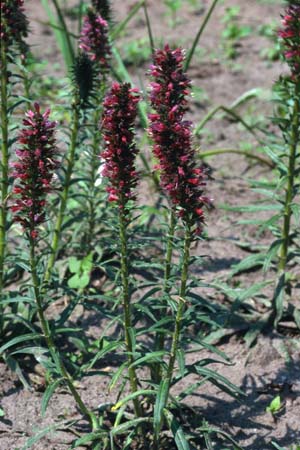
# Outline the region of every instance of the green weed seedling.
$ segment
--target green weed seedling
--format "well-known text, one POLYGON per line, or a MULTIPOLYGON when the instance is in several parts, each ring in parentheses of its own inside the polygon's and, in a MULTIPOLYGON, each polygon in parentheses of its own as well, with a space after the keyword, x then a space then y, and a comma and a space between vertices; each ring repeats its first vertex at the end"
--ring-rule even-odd
POLYGON ((223 42, 223 48, 225 55, 225 59, 235 59, 238 55, 238 48, 240 40, 250 35, 252 31, 251 27, 247 25, 240 25, 238 22, 238 18, 240 11, 240 7, 236 6, 232 6, 227 8, 222 20, 225 26, 225 27, 221 35, 223 42))

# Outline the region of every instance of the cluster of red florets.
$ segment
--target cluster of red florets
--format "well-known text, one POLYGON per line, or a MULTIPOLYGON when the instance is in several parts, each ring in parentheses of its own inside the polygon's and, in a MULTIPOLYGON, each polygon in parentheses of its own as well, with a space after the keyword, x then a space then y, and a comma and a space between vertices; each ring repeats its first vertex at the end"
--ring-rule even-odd
POLYGON ((38 235, 37 226, 45 221, 45 206, 46 202, 45 197, 50 190, 54 170, 59 163, 55 160, 56 152, 55 139, 54 135, 56 123, 49 120, 50 109, 41 114, 39 104, 35 103, 33 111, 29 110, 23 122, 24 127, 19 134, 18 142, 23 146, 16 150, 18 161, 12 164, 14 169, 12 176, 16 179, 16 183, 12 193, 17 197, 11 209, 15 213, 14 220, 21 223, 24 229, 29 232, 30 236, 35 239, 38 235))
POLYGON ((285 49, 284 54, 286 60, 290 67, 292 72, 293 78, 299 79, 300 75, 300 7, 299 3, 293 2, 286 8, 285 14, 282 20, 283 28, 279 30, 278 34, 283 40, 285 49))
POLYGON ((109 195, 109 201, 118 201, 120 207, 124 208, 128 200, 135 197, 132 190, 137 184, 137 175, 134 164, 136 155, 138 152, 134 142, 134 132, 133 128, 137 113, 137 104, 140 98, 137 89, 131 88, 129 83, 113 83, 111 90, 107 95, 104 101, 104 109, 102 123, 101 127, 104 135, 105 149, 101 155, 105 162, 102 174, 109 178, 110 184, 107 188, 109 195))
POLYGON ((111 48, 109 43, 108 34, 108 25, 107 21, 102 18, 99 14, 95 13, 93 9, 90 9, 84 19, 83 25, 81 33, 79 42, 79 46, 84 52, 88 54, 89 58, 93 61, 97 62, 100 66, 102 70, 107 70, 109 67, 109 61, 111 54, 111 48))
POLYGON ((191 123, 182 119, 188 105, 186 97, 189 93, 190 81, 183 71, 182 64, 184 57, 182 49, 171 50, 167 44, 163 50, 157 50, 154 56, 154 63, 150 70, 150 74, 153 80, 151 84, 150 101, 156 113, 149 115, 150 123, 149 131, 154 143, 154 153, 159 161, 158 169, 161 173, 161 186, 167 193, 172 202, 177 208, 180 216, 183 220, 191 225, 196 224, 198 232, 204 220, 203 207, 208 201, 203 195, 203 189, 205 185, 203 169, 196 164, 194 150, 192 146, 191 131, 191 123))
POLYGON ((24 12, 24 0, 1 0, 0 10, 1 12, 1 29, 0 33, 1 39, 8 47, 13 44, 17 44, 22 50, 26 52, 27 46, 23 39, 27 37, 28 33, 28 21, 24 12))

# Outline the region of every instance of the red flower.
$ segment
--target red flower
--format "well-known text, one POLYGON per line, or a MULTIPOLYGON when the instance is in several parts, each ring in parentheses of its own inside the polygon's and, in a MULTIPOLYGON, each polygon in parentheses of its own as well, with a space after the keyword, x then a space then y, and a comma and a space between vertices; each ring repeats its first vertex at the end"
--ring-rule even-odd
POLYGON ((283 39, 283 44, 285 48, 284 54, 285 58, 291 69, 293 78, 298 79, 300 75, 300 7, 299 3, 291 1, 289 6, 286 9, 285 14, 282 21, 283 27, 278 33, 279 37, 283 39))
POLYGON ((51 189, 51 184, 54 170, 59 163, 55 160, 56 151, 54 134, 56 123, 49 120, 50 109, 41 115, 39 104, 35 103, 33 111, 29 110, 23 122, 24 127, 20 132, 18 142, 23 146, 15 151, 18 158, 17 162, 12 164, 14 170, 12 174, 16 181, 13 193, 16 197, 15 203, 10 207, 15 214, 14 220, 21 223, 24 229, 29 232, 32 238, 36 238, 38 234, 36 227, 45 221, 45 215, 46 195, 51 189))
POLYGON ((91 60, 97 62, 100 66, 102 70, 107 70, 109 67, 109 61, 111 53, 111 50, 108 37, 108 25, 107 21, 103 19, 100 15, 95 13, 92 9, 90 9, 84 19, 83 25, 79 42, 79 46, 82 50, 88 54, 91 60))
POLYGON ((200 231, 204 218, 202 207, 208 203, 208 199, 202 195, 205 184, 205 175, 202 168, 196 164, 194 150, 192 146, 191 131, 191 123, 183 120, 187 105, 186 97, 189 92, 190 82, 182 68, 184 57, 182 49, 171 50, 167 44, 163 50, 157 50, 154 56, 154 64, 149 71, 152 78, 150 97, 151 104, 155 110, 155 114, 149 114, 150 124, 149 132, 154 142, 154 155, 159 159, 159 168, 161 172, 161 186, 168 194, 173 205, 177 207, 179 215, 185 222, 196 226, 197 231, 200 231))
POLYGON ((101 155, 105 162, 102 174, 109 178, 110 184, 107 188, 109 195, 109 201, 118 201, 120 207, 125 207, 128 200, 135 197, 131 190, 137 185, 137 175, 134 164, 136 155, 138 153, 134 141, 134 123, 137 113, 137 104, 140 98, 137 89, 131 89, 129 83, 113 83, 111 90, 107 95, 104 101, 104 109, 102 123, 102 129, 104 134, 105 148, 101 155))

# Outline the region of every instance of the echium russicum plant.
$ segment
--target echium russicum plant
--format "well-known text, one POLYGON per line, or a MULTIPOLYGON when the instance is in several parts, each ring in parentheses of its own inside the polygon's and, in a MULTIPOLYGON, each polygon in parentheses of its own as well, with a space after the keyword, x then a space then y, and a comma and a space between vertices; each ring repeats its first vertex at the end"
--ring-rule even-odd
POLYGON ((109 61, 111 53, 110 45, 108 35, 108 23, 101 15, 90 8, 84 18, 79 43, 79 48, 89 56, 91 60, 98 64, 102 72, 108 71, 109 66, 109 61))
MULTIPOLYGON (((91 113, 91 126, 86 130, 90 144, 86 148, 86 160, 88 168, 89 181, 86 186, 86 195, 88 216, 86 232, 83 239, 84 245, 90 252, 93 248, 93 242, 95 239, 95 232, 99 199, 99 190, 97 183, 101 162, 99 158, 99 148, 102 140, 102 136, 98 131, 98 125, 103 109, 103 100, 107 87, 107 79, 110 67, 111 51, 111 47, 108 35, 109 24, 105 19, 108 13, 105 7, 106 2, 92 2, 93 7, 89 9, 84 21, 79 41, 79 46, 84 57, 89 59, 98 78, 98 84, 93 97, 93 110, 91 113), (103 8, 99 8, 102 4, 103 8)), ((83 85, 85 87, 85 76, 82 77, 83 85)))
POLYGON ((50 109, 41 114, 39 103, 34 103, 34 110, 30 110, 26 113, 26 117, 23 121, 24 128, 21 131, 18 140, 21 147, 16 150, 18 160, 12 164, 14 170, 11 176, 16 180, 13 190, 15 201, 11 209, 14 214, 14 220, 20 223, 27 234, 33 239, 38 238, 38 228, 45 220, 45 213, 46 195, 51 189, 51 183, 54 171, 58 163, 56 159, 55 132, 56 123, 49 120, 50 109))
MULTIPOLYGON (((0 44, 1 48, 0 57, 0 77, 1 87, 0 91, 1 99, 1 143, 0 188, 1 192, 0 197, 0 296, 1 298, 4 285, 4 267, 6 256, 6 246, 8 226, 7 221, 7 199, 9 192, 9 187, 8 170, 10 153, 9 126, 9 119, 12 110, 10 102, 10 95, 11 91, 10 87, 11 73, 7 66, 15 61, 15 52, 21 55, 23 65, 25 62, 25 58, 28 47, 24 39, 28 33, 28 22, 23 9, 24 0, 3 0, 0 4, 0 44)), ((0 306, 0 335, 2 328, 2 306, 0 306)), ((25 96, 28 97, 28 83, 24 81, 25 89, 25 96)))
POLYGON ((42 331, 42 335, 45 340, 50 354, 59 374, 68 387, 83 415, 87 417, 93 429, 97 428, 97 421, 93 413, 87 409, 74 385, 72 378, 68 372, 61 358, 54 342, 47 318, 44 313, 44 291, 38 269, 38 260, 36 252, 39 233, 39 226, 46 221, 46 196, 53 188, 54 172, 58 166, 55 134, 56 122, 49 120, 50 110, 41 113, 39 104, 35 103, 34 108, 26 113, 26 117, 23 121, 24 128, 20 131, 18 142, 20 146, 16 151, 17 160, 13 165, 12 177, 15 181, 13 192, 13 201, 11 207, 15 221, 21 223, 26 235, 29 245, 29 254, 30 272, 36 305, 42 331))
POLYGON ((284 302, 285 294, 291 290, 291 282, 288 271, 292 259, 299 256, 298 252, 294 245, 299 237, 299 218, 300 209, 296 198, 299 194, 300 156, 299 148, 300 132, 300 18, 300 1, 290 0, 282 18, 282 27, 278 32, 282 45, 283 58, 290 68, 290 72, 280 78, 277 87, 281 111, 275 120, 282 132, 284 143, 284 150, 279 152, 280 164, 278 164, 279 178, 276 197, 282 206, 280 215, 282 221, 276 231, 277 241, 272 245, 278 252, 277 281, 273 298, 273 310, 271 316, 271 321, 276 327, 284 312, 284 302), (284 190, 283 195, 279 195, 284 190))
MULTIPOLYGON (((115 82, 105 98, 103 116, 101 127, 105 144, 105 150, 100 154, 104 161, 103 176, 108 178, 108 201, 117 203, 118 209, 118 221, 120 244, 122 293, 122 302, 124 317, 124 332, 128 363, 128 370, 131 393, 138 392, 138 384, 136 372, 133 366, 134 360, 134 350, 131 332, 132 328, 131 305, 131 296, 129 278, 128 237, 127 228, 129 221, 130 203, 135 197, 134 189, 138 180, 135 165, 135 159, 138 152, 135 142, 134 124, 137 114, 137 107, 140 97, 137 89, 131 87, 129 83, 120 84, 115 82)), ((141 417, 142 411, 139 400, 135 396, 134 403, 135 414, 141 417)))
MULTIPOLYGON (((169 199, 171 211, 165 266, 164 286, 163 291, 168 294, 171 286, 169 282, 174 234, 177 214, 183 220, 190 241, 193 234, 201 232, 204 219, 203 206, 209 201, 204 195, 205 178, 203 170, 196 162, 194 150, 192 146, 191 123, 183 119, 187 108, 187 97, 191 83, 183 70, 184 52, 179 48, 173 50, 167 45, 161 50, 157 50, 154 55, 154 61, 150 70, 151 80, 150 101, 155 113, 149 114, 150 124, 149 132, 154 144, 153 151, 160 164, 156 166, 160 172, 160 184, 169 199)), ((162 350, 164 343, 163 334, 159 333, 156 339, 157 349, 162 350)))
MULTIPOLYGON (((183 223, 185 231, 181 270, 181 277, 178 302, 169 360, 166 374, 159 373, 155 379, 161 383, 161 388, 165 393, 163 401, 167 402, 173 374, 178 347, 180 342, 181 326, 186 303, 188 272, 190 257, 190 245, 194 238, 201 233, 204 220, 203 207, 209 203, 208 198, 204 195, 205 175, 202 167, 197 164, 195 152, 192 144, 191 123, 183 119, 187 108, 187 97, 191 83, 183 70, 184 52, 179 48, 173 50, 167 45, 161 50, 157 50, 154 55, 154 61, 150 71, 151 78, 150 101, 155 112, 149 115, 150 123, 149 132, 154 144, 153 152, 159 161, 158 168, 160 172, 161 187, 169 199, 171 211, 170 226, 165 265, 165 278, 164 291, 166 295, 170 290, 169 280, 176 215, 180 217, 183 223)), ((156 343, 157 350, 163 350, 164 344, 164 336, 158 332, 156 343)), ((158 440, 162 418, 159 425, 155 431, 155 439, 158 440)), ((157 409, 161 410, 160 406, 156 405, 157 409)))

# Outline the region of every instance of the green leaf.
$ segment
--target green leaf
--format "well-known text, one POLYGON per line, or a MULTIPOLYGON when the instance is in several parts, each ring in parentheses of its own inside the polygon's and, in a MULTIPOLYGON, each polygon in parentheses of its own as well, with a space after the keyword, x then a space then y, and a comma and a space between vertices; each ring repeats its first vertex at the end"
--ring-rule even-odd
POLYGON ((69 258, 69 269, 71 272, 72 273, 78 273, 80 269, 81 263, 82 262, 75 257, 73 256, 69 258))
POLYGON ((169 427, 171 430, 175 440, 178 450, 190 450, 190 447, 187 440, 186 439, 184 432, 182 428, 171 413, 171 412, 166 409, 165 408, 163 412, 169 427))
POLYGON ((279 277, 274 294, 273 301, 274 306, 275 304, 275 308, 276 316, 274 322, 275 328, 278 324, 278 323, 282 317, 283 312, 284 308, 285 285, 285 273, 284 273, 279 277))
POLYGON ((178 349, 176 354, 178 363, 179 365, 179 370, 182 377, 184 377, 185 369, 185 353, 183 349, 178 349))
POLYGON ((41 410, 41 416, 44 417, 49 402, 52 396, 56 389, 59 385, 63 379, 61 378, 59 378, 49 385, 45 391, 42 399, 41 410))
POLYGON ((90 370, 98 360, 108 353, 109 353, 115 350, 123 344, 115 341, 107 345, 96 354, 92 360, 88 364, 84 365, 82 369, 85 370, 90 370))
POLYGON ((281 407, 281 399, 280 395, 277 395, 266 408, 266 412, 271 412, 269 413, 273 414, 279 411, 281 407))
POLYGON ((0 417, 4 417, 5 415, 5 413, 3 409, 1 407, 0 410, 0 417))
POLYGON ((146 363, 161 361, 166 352, 164 351, 155 351, 153 352, 148 354, 134 361, 134 363, 132 363, 130 367, 136 367, 140 365, 144 365, 146 363))
POLYGON ((112 411, 116 411, 117 410, 127 403, 139 396, 152 396, 156 394, 157 393, 153 390, 140 390, 135 392, 134 392, 120 400, 112 407, 112 411))
POLYGON ((107 436, 107 432, 98 430, 100 431, 98 431, 86 434, 82 437, 76 440, 72 445, 69 450, 77 448, 79 446, 89 444, 87 443, 92 442, 101 438, 102 437, 107 436))
POLYGON ((262 254, 255 254, 247 257, 239 263, 236 265, 234 265, 232 270, 230 274, 232 276, 245 272, 258 266, 259 267, 263 265, 265 256, 262 254))
POLYGON ((17 360, 16 360, 9 355, 9 356, 5 358, 5 361, 10 370, 16 374, 24 387, 26 390, 30 391, 32 390, 31 387, 26 378, 23 374, 22 370, 17 360))
POLYGON ((61 428, 67 428, 67 424, 68 425, 70 426, 76 422, 75 420, 69 421, 71 420, 65 420, 58 422, 44 428, 38 432, 32 437, 28 439, 24 446, 20 450, 25 450, 30 449, 33 445, 44 437, 49 433, 61 428), (66 427, 62 427, 65 423, 66 427))
POLYGON ((133 427, 137 427, 140 423, 144 422, 148 422, 152 419, 148 417, 140 417, 142 418, 138 418, 127 421, 124 423, 123 423, 112 429, 111 434, 114 436, 118 434, 122 434, 129 429, 133 427))
POLYGON ((127 361, 125 361, 116 371, 112 377, 109 386, 109 391, 111 391, 114 387, 117 382, 118 382, 119 378, 127 366, 127 361))
POLYGON ((0 355, 6 350, 11 347, 22 342, 24 342, 28 340, 40 339, 41 337, 42 336, 38 333, 28 333, 30 334, 25 334, 21 336, 18 336, 6 343, 1 347, 0 348, 0 355))
POLYGON ((153 424, 154 436, 156 437, 156 441, 158 439, 161 429, 163 421, 163 415, 165 406, 166 407, 168 399, 169 393, 170 384, 168 379, 163 379, 160 384, 157 394, 155 403, 154 408, 154 426, 153 424))
POLYGON ((90 280, 90 276, 89 273, 84 272, 81 276, 77 273, 72 276, 68 281, 68 286, 72 289, 82 289, 88 286, 90 280))

